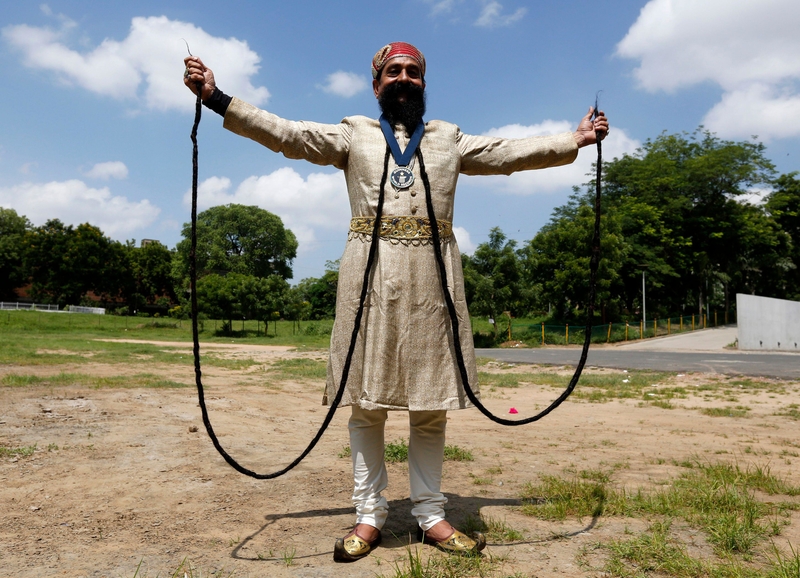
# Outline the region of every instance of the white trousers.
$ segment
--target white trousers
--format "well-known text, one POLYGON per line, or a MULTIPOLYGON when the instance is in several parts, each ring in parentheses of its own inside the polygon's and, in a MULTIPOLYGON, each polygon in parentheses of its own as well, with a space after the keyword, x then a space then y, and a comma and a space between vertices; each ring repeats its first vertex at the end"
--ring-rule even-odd
MULTIPOLYGON (((412 515, 416 517, 418 524, 425 532, 445 518, 444 507, 447 500, 440 491, 445 440, 446 411, 409 411, 410 429, 408 459, 410 490, 410 498, 413 504, 412 515)), ((352 405, 352 414, 348 424, 353 465, 354 489, 352 498, 357 514, 357 523, 366 523, 381 530, 388 516, 388 502, 380 493, 387 487, 388 479, 384 458, 384 429, 388 410, 365 410, 352 405)))

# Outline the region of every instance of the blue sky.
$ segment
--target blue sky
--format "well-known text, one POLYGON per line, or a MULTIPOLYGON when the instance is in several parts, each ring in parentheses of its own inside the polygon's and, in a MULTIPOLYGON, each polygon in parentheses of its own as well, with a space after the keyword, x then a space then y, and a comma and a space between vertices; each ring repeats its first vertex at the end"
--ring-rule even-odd
MULTIPOLYGON (((0 16, 0 73, 4 86, 0 120, 0 206, 12 208, 38 225, 53 217, 73 225, 89 221, 117 240, 154 238, 174 247, 190 214, 192 96, 182 84, 184 38, 215 72, 221 89, 288 118, 334 123, 351 114, 378 115, 368 73, 372 54, 385 43, 401 39, 416 44, 427 56, 428 119, 439 118, 458 124, 464 132, 515 137, 574 129, 598 92, 613 129, 603 149, 607 158, 627 153, 662 132, 692 131, 702 124, 724 138, 743 140, 757 134, 780 172, 800 171, 800 4, 794 0, 645 0, 530 2, 515 0, 403 0, 389 4, 363 1, 223 2, 50 2, 44 4, 8 2, 0 16)), ((349 219, 344 180, 337 170, 286 159, 222 129, 221 118, 206 109, 200 129, 200 208, 231 202, 256 204, 281 216, 301 241, 293 280, 322 275, 325 261, 337 259, 342 252, 349 219)), ((471 252, 496 225, 519 242, 531 239, 576 185, 585 182, 594 152, 585 148, 573 166, 503 177, 461 177, 454 222, 462 251, 471 252)))

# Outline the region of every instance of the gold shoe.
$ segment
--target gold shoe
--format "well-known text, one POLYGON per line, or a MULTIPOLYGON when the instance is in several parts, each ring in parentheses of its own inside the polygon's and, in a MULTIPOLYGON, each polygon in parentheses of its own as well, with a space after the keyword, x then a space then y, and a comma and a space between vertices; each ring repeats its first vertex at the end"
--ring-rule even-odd
POLYGON ((379 530, 377 537, 371 543, 358 536, 355 528, 346 537, 337 539, 335 543, 333 557, 334 561, 339 562, 352 562, 367 556, 371 551, 381 543, 381 535, 379 530))
POLYGON ((437 541, 428 537, 426 533, 420 528, 417 529, 417 539, 425 544, 431 545, 447 553, 462 554, 477 554, 486 547, 486 539, 483 533, 479 532, 473 532, 472 538, 454 529, 453 534, 445 540, 437 541))

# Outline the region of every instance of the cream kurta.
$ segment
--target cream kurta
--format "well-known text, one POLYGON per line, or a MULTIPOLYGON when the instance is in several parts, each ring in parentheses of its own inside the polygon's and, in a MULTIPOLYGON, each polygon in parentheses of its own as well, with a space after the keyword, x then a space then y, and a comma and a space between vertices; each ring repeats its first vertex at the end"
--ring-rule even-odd
MULTIPOLYGON (((469 407, 457 367, 448 313, 443 297, 434 252, 429 243, 414 243, 381 238, 346 388, 341 405, 358 405, 364 409, 450 410, 469 407)), ((224 127, 293 159, 304 159, 319 165, 331 165, 344 170, 353 217, 375 217, 387 143, 376 120, 360 116, 345 118, 339 125, 288 121, 234 98, 225 113, 224 127)), ((452 222, 457 175, 492 175, 569 164, 576 158, 578 149, 572 133, 522 139, 506 139, 462 134, 457 126, 443 121, 429 121, 420 145, 431 187, 432 200, 437 219, 452 222)), ((335 323, 331 339, 326 392, 323 403, 335 397, 349 345, 369 251, 370 235, 350 233, 340 264, 335 323)), ((454 236, 441 240, 450 291, 458 314, 463 355, 472 389, 477 393, 477 374, 470 320, 465 299, 461 258, 454 236)), ((414 165, 415 184, 397 195, 390 184, 386 185, 383 216, 427 216, 423 184, 418 163, 414 165)), ((402 150, 408 141, 403 130, 395 133, 402 150)), ((390 170, 395 166, 390 157, 390 170)))

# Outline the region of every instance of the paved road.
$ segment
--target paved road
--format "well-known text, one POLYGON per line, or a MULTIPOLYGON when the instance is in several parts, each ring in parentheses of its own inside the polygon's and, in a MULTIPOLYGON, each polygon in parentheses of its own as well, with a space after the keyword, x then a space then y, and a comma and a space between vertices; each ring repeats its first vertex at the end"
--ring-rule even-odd
MULTIPOLYGON (((625 369, 647 369, 684 372, 709 372, 773 377, 787 379, 800 379, 800 355, 791 353, 745 352, 721 348, 735 340, 735 328, 727 328, 727 333, 724 329, 699 331, 692 334, 648 340, 638 344, 629 344, 622 346, 603 346, 590 348, 587 365, 625 369)), ((536 363, 564 365, 576 365, 580 356, 580 348, 547 347, 527 349, 476 349, 476 355, 509 362, 536 363)))

